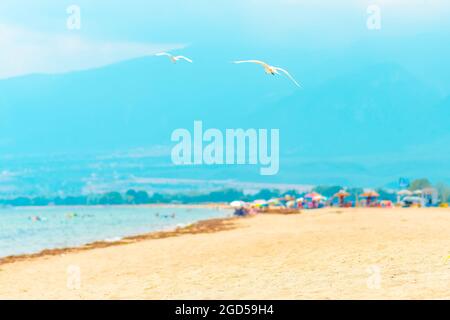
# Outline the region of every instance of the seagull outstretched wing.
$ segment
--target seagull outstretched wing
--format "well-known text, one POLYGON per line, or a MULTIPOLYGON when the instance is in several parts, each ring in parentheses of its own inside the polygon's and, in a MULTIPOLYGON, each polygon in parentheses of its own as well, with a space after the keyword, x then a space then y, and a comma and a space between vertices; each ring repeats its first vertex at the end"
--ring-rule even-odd
POLYGON ((175 58, 176 60, 181 59, 182 59, 190 63, 192 63, 194 62, 190 59, 184 56, 183 56, 179 55, 181 56, 176 56, 175 58))
POLYGON ((266 63, 262 61, 258 60, 243 60, 239 61, 234 61, 235 64, 246 63, 252 63, 259 64, 265 67, 266 67, 270 66, 266 63))
POLYGON ((278 67, 274 67, 275 69, 275 70, 283 72, 287 77, 291 80, 299 87, 301 87, 301 85, 290 75, 288 71, 282 68, 278 67))

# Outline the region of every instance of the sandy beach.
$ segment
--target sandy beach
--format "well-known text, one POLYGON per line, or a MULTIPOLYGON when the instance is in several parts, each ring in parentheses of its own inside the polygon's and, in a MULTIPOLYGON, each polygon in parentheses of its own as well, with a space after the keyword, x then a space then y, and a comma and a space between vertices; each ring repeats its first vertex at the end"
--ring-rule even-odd
POLYGON ((80 249, 50 252, 39 255, 0 261, 0 298, 5 299, 234 299, 420 299, 450 299, 450 261, 445 260, 450 254, 450 209, 344 209, 328 208, 308 211, 293 215, 261 215, 249 218, 211 221, 177 232, 141 236, 115 244, 93 246, 80 249))

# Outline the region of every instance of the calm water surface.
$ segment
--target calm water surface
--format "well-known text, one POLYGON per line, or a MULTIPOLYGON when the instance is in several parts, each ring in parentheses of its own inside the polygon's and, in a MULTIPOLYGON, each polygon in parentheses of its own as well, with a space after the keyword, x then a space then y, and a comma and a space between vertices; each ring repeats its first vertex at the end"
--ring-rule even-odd
POLYGON ((153 231, 172 229, 178 226, 182 226, 202 220, 226 217, 232 214, 231 210, 211 208, 151 207, 138 206, 132 207, 116 206, 94 207, 52 207, 30 208, 0 208, 0 257, 39 252, 45 249, 51 249, 78 246, 100 240, 114 241, 123 237, 141 234, 153 231))

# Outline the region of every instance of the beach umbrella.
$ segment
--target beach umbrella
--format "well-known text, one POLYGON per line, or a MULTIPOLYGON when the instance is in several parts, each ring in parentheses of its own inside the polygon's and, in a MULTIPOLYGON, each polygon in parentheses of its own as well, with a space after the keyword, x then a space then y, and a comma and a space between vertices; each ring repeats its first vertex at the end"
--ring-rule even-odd
POLYGON ((422 195, 423 193, 423 191, 421 190, 416 190, 412 193, 418 195, 422 195))
POLYGON ((404 189, 405 190, 401 190, 397 192, 397 195, 404 196, 402 195, 407 196, 411 196, 413 194, 410 190, 404 189))
POLYGON ((350 192, 349 194, 348 192, 344 190, 341 190, 335 194, 334 197, 337 197, 339 199, 339 203, 340 205, 344 205, 345 197, 346 197, 350 196, 350 192))
POLYGON ((348 192, 344 190, 340 190, 339 192, 334 195, 334 197, 344 198, 345 197, 350 196, 350 192, 349 194, 348 192))
POLYGON ((234 201, 230 203, 230 206, 236 208, 241 208, 245 206, 245 202, 243 201, 241 201, 237 200, 239 201, 234 201))
POLYGON ((361 197, 371 198, 375 198, 379 197, 379 194, 376 192, 372 190, 368 190, 370 191, 367 191, 362 194, 361 193, 361 197))
POLYGON ((314 199, 312 200, 319 198, 317 197, 321 197, 321 195, 315 192, 311 192, 307 194, 304 196, 305 198, 314 199))
POLYGON ((311 198, 311 199, 315 201, 325 201, 328 199, 324 196, 319 194, 316 195, 311 198))
POLYGON ((372 190, 368 190, 370 191, 367 191, 362 194, 361 193, 361 197, 363 197, 367 198, 367 205, 371 205, 372 203, 372 199, 375 199, 379 197, 379 194, 376 192, 372 190))

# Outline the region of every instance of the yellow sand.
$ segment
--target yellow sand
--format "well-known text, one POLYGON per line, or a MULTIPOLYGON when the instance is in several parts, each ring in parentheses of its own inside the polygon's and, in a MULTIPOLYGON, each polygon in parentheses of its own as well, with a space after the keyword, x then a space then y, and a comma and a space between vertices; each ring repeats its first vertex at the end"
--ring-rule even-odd
POLYGON ((252 218, 235 220, 233 229, 210 233, 188 234, 161 239, 144 240, 129 244, 52 256, 44 256, 0 265, 0 298, 121 299, 135 298, 154 299, 338 299, 380 298, 450 299, 450 262, 446 259, 450 254, 450 209, 324 209, 305 212, 299 215, 262 215, 252 218), (78 282, 76 269, 81 271, 78 282))

